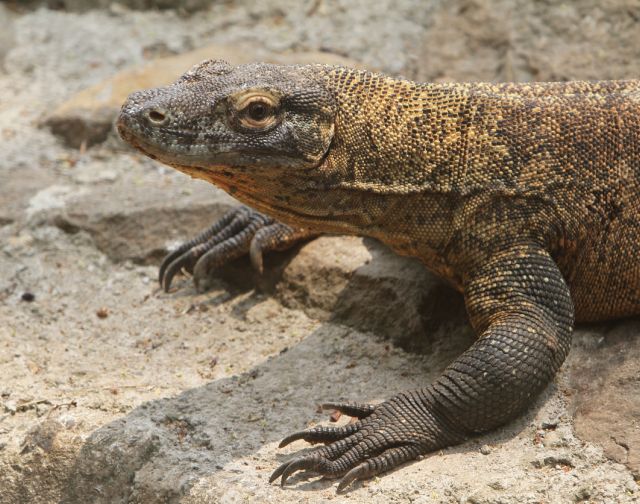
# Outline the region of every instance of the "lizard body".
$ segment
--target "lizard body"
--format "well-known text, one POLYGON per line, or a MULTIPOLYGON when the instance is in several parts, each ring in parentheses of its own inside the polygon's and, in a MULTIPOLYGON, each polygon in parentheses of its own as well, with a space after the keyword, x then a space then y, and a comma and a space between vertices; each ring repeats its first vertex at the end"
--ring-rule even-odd
POLYGON ((161 281, 167 289, 175 272, 183 266, 193 270, 196 280, 228 259, 247 252, 260 268, 262 251, 286 247, 303 238, 329 232, 376 237, 400 254, 413 256, 464 293, 469 317, 479 337, 476 343, 426 388, 401 394, 376 407, 338 405, 361 419, 353 427, 319 428, 289 436, 283 443, 299 439, 330 443, 277 469, 272 480, 281 475, 283 483, 297 469, 312 469, 329 476, 345 476, 338 488, 477 433, 499 426, 522 411, 553 377, 567 355, 574 319, 588 321, 640 314, 640 81, 509 84, 423 84, 340 67, 251 65, 232 67, 220 61, 207 61, 188 72, 172 86, 132 94, 122 110, 118 126, 123 138, 147 154, 193 176, 210 181, 265 215, 242 207, 169 256, 161 268, 161 281))

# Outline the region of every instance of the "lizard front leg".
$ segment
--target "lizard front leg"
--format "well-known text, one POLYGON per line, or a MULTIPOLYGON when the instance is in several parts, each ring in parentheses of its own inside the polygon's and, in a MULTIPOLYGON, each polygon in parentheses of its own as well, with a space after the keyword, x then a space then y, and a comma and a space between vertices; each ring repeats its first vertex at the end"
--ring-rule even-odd
POLYGON ((465 285, 465 300, 472 323, 478 334, 478 340, 446 369, 434 383, 422 389, 401 393, 382 403, 369 409, 359 406, 351 410, 360 413, 358 422, 342 427, 320 427, 291 435, 282 444, 298 439, 330 443, 281 465, 272 475, 271 482, 281 476, 283 486, 290 475, 299 470, 311 470, 328 477, 342 477, 338 492, 355 480, 368 478, 427 453, 462 441, 471 435, 500 426, 522 412, 550 381, 564 360, 569 350, 573 321, 573 307, 568 288, 557 266, 547 252, 537 245, 527 244, 512 246, 495 255, 475 273, 465 285))
POLYGON ((303 240, 318 235, 305 228, 295 228, 279 222, 246 206, 241 206, 231 210, 207 229, 166 256, 159 269, 159 281, 165 292, 169 290, 174 276, 183 268, 192 273, 196 287, 215 269, 236 258, 249 253, 253 267, 262 272, 263 265, 262 253, 275 250, 284 250, 303 240))

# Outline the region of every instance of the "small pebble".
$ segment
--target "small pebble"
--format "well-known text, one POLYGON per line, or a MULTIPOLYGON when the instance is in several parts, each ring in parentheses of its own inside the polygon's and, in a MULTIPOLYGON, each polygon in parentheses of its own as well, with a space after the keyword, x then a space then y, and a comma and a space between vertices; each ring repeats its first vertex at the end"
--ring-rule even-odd
POLYGON ((543 445, 546 447, 563 447, 567 445, 566 441, 562 437, 557 431, 548 431, 545 435, 543 441, 543 445))
POLYGON ((495 490, 504 490, 506 489, 506 485, 501 481, 497 480, 495 481, 493 481, 488 484, 489 487, 495 490))
POLYGON ((484 455, 487 455, 491 453, 492 449, 489 445, 485 444, 480 447, 480 453, 484 455))
POLYGON ((96 312, 96 316, 101 319, 104 319, 108 317, 109 313, 107 308, 104 307, 100 307, 96 312))
POLYGON ((35 300, 35 296, 33 293, 29 292, 24 292, 21 296, 21 300, 27 302, 32 302, 35 300))
POLYGON ((76 426, 76 420, 74 416, 68 414, 64 414, 59 417, 58 420, 65 428, 70 429, 76 426))
POLYGON ((585 501, 585 500, 589 499, 592 493, 592 489, 588 486, 584 486, 577 491, 574 496, 574 500, 577 502, 585 501))

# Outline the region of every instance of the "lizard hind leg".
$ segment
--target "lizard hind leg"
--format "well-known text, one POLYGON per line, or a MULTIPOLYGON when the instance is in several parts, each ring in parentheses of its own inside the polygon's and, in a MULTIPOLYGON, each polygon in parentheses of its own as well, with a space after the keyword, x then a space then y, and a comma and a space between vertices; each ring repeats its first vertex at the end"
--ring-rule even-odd
POLYGON ((369 410, 359 407, 354 410, 366 415, 349 429, 317 427, 305 433, 296 433, 284 439, 283 445, 298 439, 331 443, 301 455, 276 469, 269 481, 274 481, 280 476, 282 486, 295 471, 310 470, 327 477, 342 477, 337 490, 343 491, 354 481, 382 473, 422 455, 463 441, 470 436, 502 425, 525 410, 536 395, 544 389, 562 363, 569 349, 573 320, 573 307, 568 288, 556 264, 546 251, 534 244, 512 245, 493 256, 472 275, 465 286, 465 295, 468 312, 478 333, 478 340, 451 364, 435 382, 420 389, 402 392, 369 410))
POLYGON ((169 291, 174 276, 183 269, 192 273, 196 288, 215 269, 230 261, 249 253, 255 268, 262 272, 262 253, 273 250, 284 250, 303 238, 313 236, 308 230, 292 228, 246 206, 241 206, 228 212, 221 218, 190 241, 186 242, 164 259, 159 270, 159 282, 165 291, 169 291))

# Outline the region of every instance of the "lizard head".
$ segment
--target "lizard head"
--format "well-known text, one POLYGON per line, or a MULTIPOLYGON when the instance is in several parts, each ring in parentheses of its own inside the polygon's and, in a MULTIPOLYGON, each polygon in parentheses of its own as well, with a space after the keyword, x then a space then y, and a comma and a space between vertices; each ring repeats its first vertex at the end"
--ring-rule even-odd
POLYGON ((194 67, 170 86, 132 93, 122 108, 116 125, 122 138, 149 156, 196 177, 206 179, 232 192, 240 186, 262 182, 263 177, 274 179, 293 172, 318 166, 327 152, 333 136, 336 108, 333 97, 325 88, 313 67, 292 67, 264 64, 248 64, 234 67, 222 61, 208 60, 194 67))

